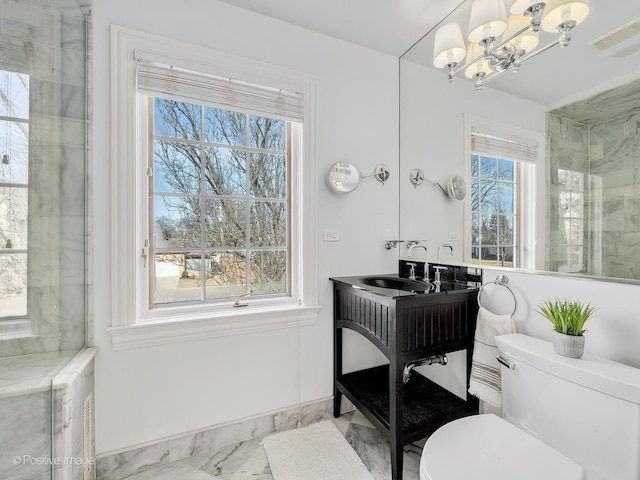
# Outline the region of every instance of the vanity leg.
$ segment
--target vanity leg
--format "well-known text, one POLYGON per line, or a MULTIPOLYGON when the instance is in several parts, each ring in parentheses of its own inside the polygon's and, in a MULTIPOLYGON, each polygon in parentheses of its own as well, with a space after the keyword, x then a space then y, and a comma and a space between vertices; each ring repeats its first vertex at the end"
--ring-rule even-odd
POLYGON ((403 454, 404 452, 402 444, 397 444, 397 442, 392 442, 391 451, 391 476, 392 480, 402 480, 403 468, 403 454))
POLYGON ((389 403, 390 433, 391 476, 392 480, 402 480, 403 466, 403 449, 404 445, 403 432, 403 416, 404 394, 402 378, 403 365, 395 360, 390 361, 389 389, 390 395, 389 403))
POLYGON ((334 418, 338 418, 341 413, 341 402, 342 394, 337 387, 338 378, 342 373, 342 355, 343 333, 341 328, 334 328, 334 371, 333 414, 334 418))
POLYGON ((333 414, 334 418, 336 418, 340 417, 341 413, 341 403, 342 393, 337 390, 337 388, 334 388, 333 410, 333 414))

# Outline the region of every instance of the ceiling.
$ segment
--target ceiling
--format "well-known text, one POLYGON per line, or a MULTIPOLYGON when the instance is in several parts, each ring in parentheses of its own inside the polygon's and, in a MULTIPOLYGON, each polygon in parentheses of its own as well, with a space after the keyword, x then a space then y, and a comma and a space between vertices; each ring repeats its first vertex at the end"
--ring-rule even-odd
MULTIPOLYGON (((220 1, 314 31, 398 57, 406 53, 405 58, 432 68, 432 30, 460 5, 458 11, 469 7, 472 0, 221 0, 220 1)), ((562 105, 622 84, 640 77, 640 52, 621 59, 604 56, 588 44, 631 20, 640 18, 640 0, 590 0, 590 13, 586 20, 574 29, 571 44, 565 48, 555 47, 523 64, 516 78, 510 71, 489 82, 485 88, 495 88, 552 108, 562 105)), ((548 43, 551 33, 541 37, 541 46, 548 43)), ((446 84, 446 76, 443 71, 443 83, 446 84)))
MULTIPOLYGON (((603 55, 589 44, 632 20, 640 18, 640 0, 590 0, 590 12, 585 21, 574 27, 570 44, 564 48, 556 46, 524 63, 518 73, 508 71, 496 77, 487 83, 485 88, 494 88, 534 102, 549 108, 554 108, 627 83, 640 77, 640 53, 636 52, 623 58, 617 58, 603 55)), ((432 68, 434 30, 409 51, 403 58, 432 68)), ((442 22, 458 21, 465 32, 468 20, 471 1, 469 0, 442 22)), ((557 34, 541 31, 539 49, 557 38, 557 34)), ((469 88, 474 88, 471 82, 460 74, 455 81, 469 82, 469 88)), ((442 71, 443 85, 447 84, 446 72, 442 71)), ((640 42, 640 36, 630 41, 640 42)))
POLYGON ((221 0, 222 2, 274 18, 295 25, 365 47, 399 57, 435 25, 455 8, 463 0, 221 0))

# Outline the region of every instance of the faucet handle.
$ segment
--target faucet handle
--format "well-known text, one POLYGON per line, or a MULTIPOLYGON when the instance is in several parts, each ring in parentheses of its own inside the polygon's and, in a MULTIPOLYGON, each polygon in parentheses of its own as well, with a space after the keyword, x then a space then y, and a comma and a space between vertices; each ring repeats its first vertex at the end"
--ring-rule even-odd
POLYGON ((410 268, 409 279, 414 280, 416 279, 415 272, 415 268, 417 265, 416 263, 412 262, 406 262, 406 265, 411 267, 410 268))
POLYGON ((434 281, 439 284, 441 280, 441 270, 448 270, 448 268, 443 266, 433 266, 433 268, 435 271, 435 276, 434 281))

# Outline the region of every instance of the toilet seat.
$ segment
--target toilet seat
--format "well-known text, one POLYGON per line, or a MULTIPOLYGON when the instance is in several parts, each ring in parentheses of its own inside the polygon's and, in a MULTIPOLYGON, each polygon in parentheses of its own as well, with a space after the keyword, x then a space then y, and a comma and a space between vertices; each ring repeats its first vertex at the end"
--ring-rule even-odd
POLYGON ((420 462, 420 480, 466 480, 470 479, 483 480, 580 480, 584 478, 584 468, 542 442, 506 421, 492 414, 482 414, 459 419, 440 427, 426 442, 420 462))

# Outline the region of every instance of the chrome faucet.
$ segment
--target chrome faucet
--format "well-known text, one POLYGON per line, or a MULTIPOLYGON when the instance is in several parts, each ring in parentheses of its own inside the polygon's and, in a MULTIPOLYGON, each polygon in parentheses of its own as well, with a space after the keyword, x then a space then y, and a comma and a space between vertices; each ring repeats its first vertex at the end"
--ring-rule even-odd
POLYGON ((454 254, 453 246, 449 244, 443 244, 439 245, 437 253, 437 259, 440 260, 440 252, 442 248, 449 248, 451 252, 451 256, 455 255, 454 254))
POLYGON ((428 259, 428 249, 425 244, 420 242, 411 241, 407 243, 408 249, 407 257, 411 257, 412 253, 415 248, 423 248, 425 252, 425 256, 424 273, 423 280, 428 282, 428 274, 429 270, 428 259))
POLYGON ((438 287, 441 283, 441 270, 448 270, 448 268, 443 266, 436 266, 434 267, 433 267, 435 271, 434 280, 434 284, 438 287))
POLYGON ((417 265, 416 263, 412 262, 407 262, 406 265, 411 267, 410 268, 409 279, 412 280, 416 280, 415 269, 415 268, 417 265))

